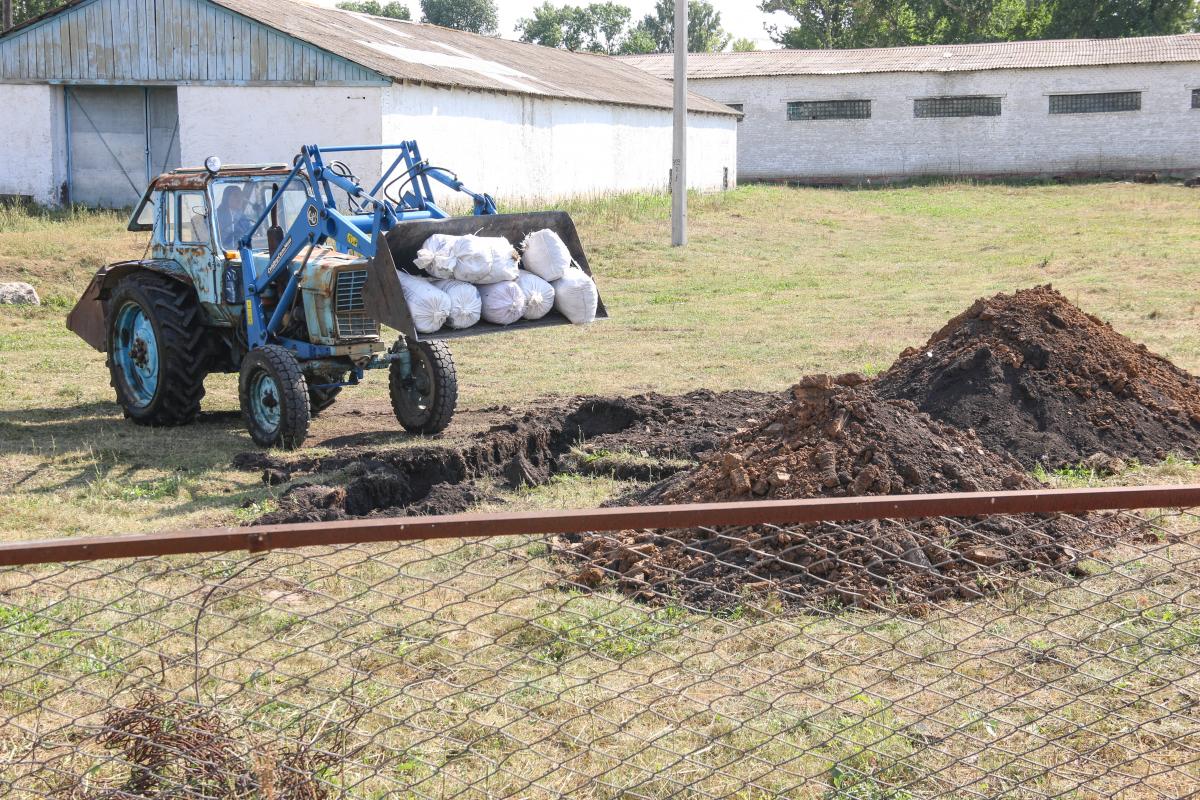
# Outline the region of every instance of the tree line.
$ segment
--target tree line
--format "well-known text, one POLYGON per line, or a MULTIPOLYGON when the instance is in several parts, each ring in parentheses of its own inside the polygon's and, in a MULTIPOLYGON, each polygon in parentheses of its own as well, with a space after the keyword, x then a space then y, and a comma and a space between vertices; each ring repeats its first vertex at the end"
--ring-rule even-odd
MULTIPOLYGON (((783 12, 788 22, 765 26, 772 40, 786 48, 823 49, 1004 41, 1062 38, 1101 38, 1173 34, 1200 30, 1200 0, 759 0, 758 8, 765 13, 783 12)), ((552 47, 609 54, 667 53, 673 50, 674 0, 658 0, 652 13, 634 21, 630 8, 610 0, 583 5, 559 4, 545 0, 529 16, 519 20, 515 32, 521 40, 552 47)), ((420 0, 423 22, 492 36, 500 33, 496 0, 420 0)), ((688 48, 692 53, 755 49, 751 39, 735 39, 722 27, 720 13, 706 0, 689 0, 688 48)), ((396 0, 348 0, 337 7, 378 16, 406 20, 412 18, 408 5, 396 0)), ((56 7, 56 0, 1 0, 15 25, 56 7)))
POLYGON ((767 28, 772 40, 787 48, 821 49, 1011 41, 1033 39, 1100 38, 1177 34, 1200 29, 1200 3, 1195 0, 763 0, 758 7, 765 12, 784 12, 795 23, 767 28))

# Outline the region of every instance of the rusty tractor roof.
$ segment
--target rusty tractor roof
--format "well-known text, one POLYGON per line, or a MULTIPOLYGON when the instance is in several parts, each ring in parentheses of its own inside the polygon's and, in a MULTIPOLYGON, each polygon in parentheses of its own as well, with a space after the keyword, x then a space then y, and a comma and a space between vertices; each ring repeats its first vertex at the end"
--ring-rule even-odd
POLYGON ((290 174, 292 168, 284 164, 262 164, 258 165, 225 165, 214 174, 202 167, 191 167, 181 168, 159 175, 151 184, 148 191, 159 190, 204 189, 211 180, 234 177, 250 177, 283 176, 290 174))

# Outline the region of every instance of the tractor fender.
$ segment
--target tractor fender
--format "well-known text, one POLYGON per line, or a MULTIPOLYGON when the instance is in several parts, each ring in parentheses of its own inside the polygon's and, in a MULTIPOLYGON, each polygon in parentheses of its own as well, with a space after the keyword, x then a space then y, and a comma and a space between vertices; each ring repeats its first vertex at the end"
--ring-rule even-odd
POLYGON ((111 291, 122 278, 141 270, 156 272, 186 285, 194 291, 194 285, 190 276, 177 262, 167 259, 146 259, 119 262, 104 266, 97 271, 66 319, 66 327, 99 352, 107 351, 107 329, 105 315, 105 303, 111 291))

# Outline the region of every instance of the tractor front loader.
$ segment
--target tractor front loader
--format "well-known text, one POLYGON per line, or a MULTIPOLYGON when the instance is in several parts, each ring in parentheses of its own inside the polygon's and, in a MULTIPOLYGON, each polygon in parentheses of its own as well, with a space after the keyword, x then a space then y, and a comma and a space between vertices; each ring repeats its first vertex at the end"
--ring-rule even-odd
MULTIPOLYGON (((402 291, 396 267, 415 273, 415 253, 432 233, 503 236, 516 246, 529 232, 549 227, 561 237, 579 267, 591 274, 572 220, 564 211, 500 215, 491 196, 470 191, 450 171, 427 164, 413 140, 395 145, 327 148, 303 146, 293 165, 222 166, 214 156, 200 169, 182 169, 160 176, 150 185, 130 219, 129 229, 152 235, 147 258, 111 264, 99 270, 66 320, 69 328, 106 356, 112 384, 126 416, 135 423, 158 426, 188 424, 198 415, 207 374, 238 371, 240 406, 252 439, 261 446, 297 447, 304 441, 311 417, 329 407, 343 387, 357 385, 368 370, 388 369, 391 404, 401 427, 414 434, 437 434, 451 422, 457 399, 457 371, 445 339, 569 323, 558 313, 508 326, 481 324, 419 337, 402 291), (336 154, 366 151, 395 152, 395 158, 370 190, 364 188, 336 154), (471 197, 472 216, 452 218, 434 201, 431 180, 471 197), (384 325, 397 332, 392 343, 384 340, 384 325)), ((601 300, 597 316, 607 316, 601 300)))

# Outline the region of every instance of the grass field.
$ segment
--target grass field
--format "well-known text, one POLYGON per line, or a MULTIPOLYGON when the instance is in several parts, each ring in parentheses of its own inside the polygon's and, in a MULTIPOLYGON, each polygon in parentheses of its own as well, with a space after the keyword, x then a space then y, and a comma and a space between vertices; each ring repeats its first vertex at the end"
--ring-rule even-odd
MULTIPOLYGON (((0 718, 0 782, 22 758, 57 758, 74 775, 72 715, 93 722, 142 683, 214 705, 257 738, 325 730, 356 703, 373 711, 351 726, 373 743, 358 756, 367 767, 334 778, 370 797, 466 796, 709 797, 905 800, 912 797, 1178 797, 1199 790, 1196 665, 1200 660, 1194 517, 1162 522, 1188 538, 1126 545, 1076 579, 1030 574, 986 602, 948 603, 924 620, 883 613, 792 613, 756 600, 722 615, 641 606, 614 593, 564 593, 542 543, 513 539, 169 559, 0 572, 0 718)), ((473 339, 456 345, 464 409, 524 405, 546 395, 734 388, 779 389, 807 372, 880 371, 981 295, 1051 282, 1077 303, 1186 369, 1199 370, 1197 194, 1180 186, 1100 183, 1075 185, 937 185, 848 192, 752 186, 692 200, 691 246, 678 251, 667 246, 665 197, 618 197, 570 206, 613 318, 588 329, 473 339)), ((200 424, 160 432, 125 424, 112 399, 102 358, 63 329, 63 318, 95 267, 145 248, 114 213, 45 214, 3 208, 0 212, 0 280, 29 280, 47 301, 39 309, 0 308, 0 540, 98 534, 242 521, 270 506, 273 489, 229 465, 235 453, 253 448, 238 419, 232 376, 211 377, 200 424)), ((315 425, 310 450, 353 442, 400 447, 408 443, 386 411, 386 385, 379 379, 349 393, 315 425)), ((520 507, 579 506, 597 502, 618 489, 611 480, 569 479, 507 497, 520 507)), ((1178 461, 1125 474, 1122 482, 1194 480, 1196 467, 1178 461)), ((1091 482, 1087 473, 1041 476, 1059 484, 1091 482)), ((112 777, 101 764, 90 778, 112 777)))
MULTIPOLYGON (((680 250, 667 245, 668 200, 660 196, 618 197, 570 205, 613 318, 588 329, 485 337, 455 344, 463 408, 524 404, 544 395, 737 388, 782 389, 808 371, 884 370, 902 348, 919 343, 978 296, 1050 281, 1077 303, 1186 368, 1200 368, 1196 283, 1200 261, 1195 245, 1197 194, 1178 185, 1098 183, 1074 185, 940 185, 857 191, 832 191, 753 186, 692 199, 690 247, 680 250)), ((235 521, 268 505, 272 491, 228 466, 232 455, 253 446, 238 419, 235 376, 210 376, 203 423, 180 430, 145 430, 125 423, 114 403, 102 357, 65 330, 62 319, 98 265, 143 253, 146 237, 124 232, 122 218, 110 212, 40 213, 0 208, 0 279, 32 281, 47 302, 39 309, 0 308, 0 538, 16 538, 120 532, 235 521)), ((349 391, 315 428, 309 446, 329 446, 353 424, 356 440, 387 446, 407 441, 386 412, 386 382, 373 375, 367 386, 349 391)), ((610 487, 584 482, 551 487, 522 503, 585 504, 601 497, 610 487)))

